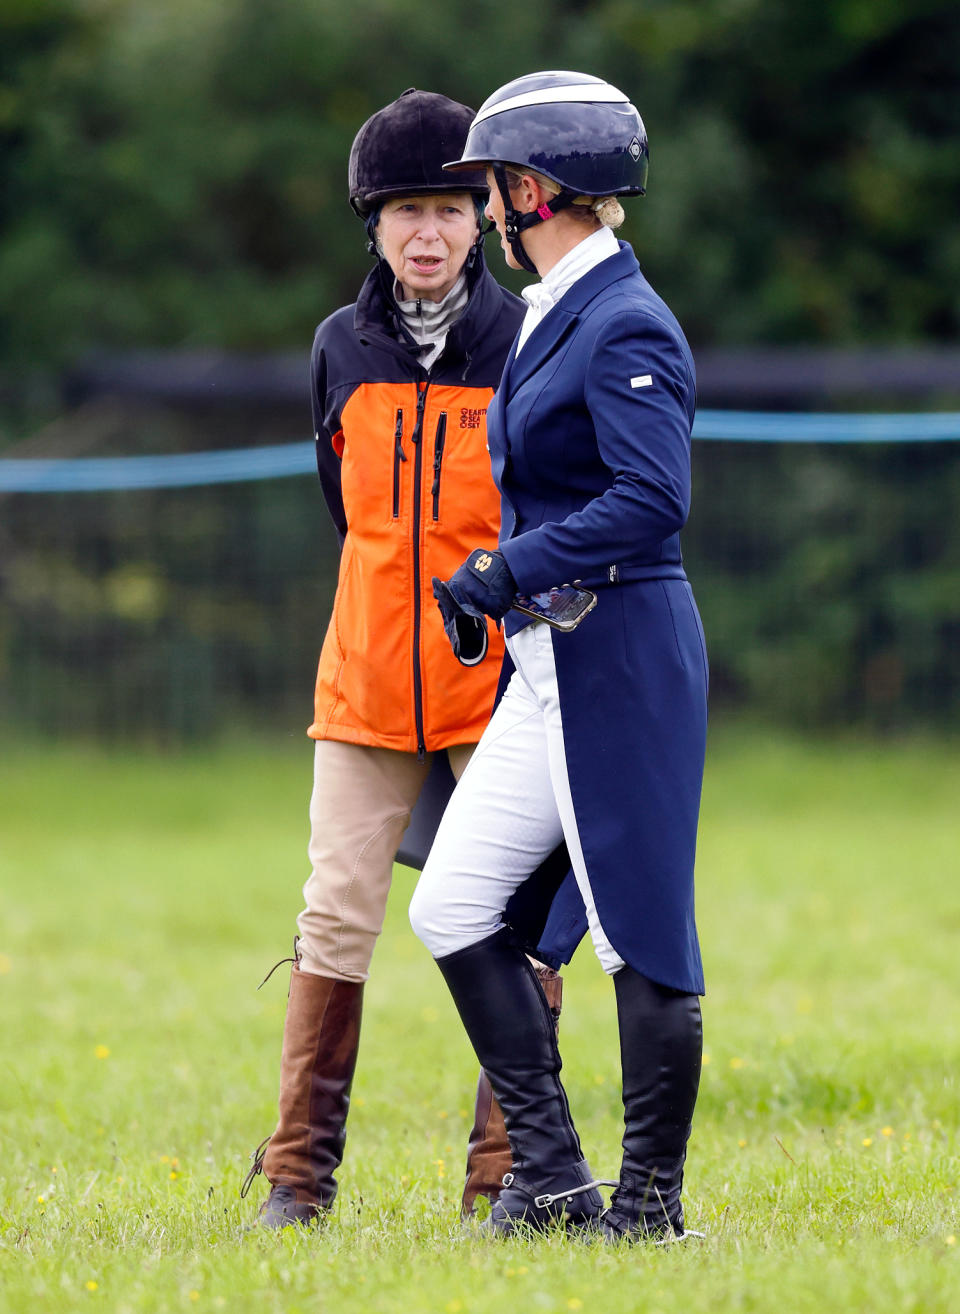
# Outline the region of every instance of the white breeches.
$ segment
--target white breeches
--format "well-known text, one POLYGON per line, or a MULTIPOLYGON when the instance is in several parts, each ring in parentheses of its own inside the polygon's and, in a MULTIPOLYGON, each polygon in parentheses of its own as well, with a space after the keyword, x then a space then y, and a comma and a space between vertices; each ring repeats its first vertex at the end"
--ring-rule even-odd
POLYGON ((503 913, 512 894, 564 839, 586 910, 593 943, 604 970, 612 974, 625 965, 600 926, 584 862, 568 780, 551 629, 544 623, 533 623, 506 641, 516 671, 449 802, 411 903, 410 917, 414 930, 436 959, 489 937, 503 925, 503 913))

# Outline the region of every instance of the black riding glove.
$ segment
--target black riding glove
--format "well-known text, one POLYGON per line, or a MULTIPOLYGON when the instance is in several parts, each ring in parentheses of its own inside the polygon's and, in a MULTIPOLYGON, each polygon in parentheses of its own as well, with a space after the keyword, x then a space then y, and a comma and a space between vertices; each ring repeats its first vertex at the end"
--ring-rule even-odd
POLYGON ((474 549, 448 582, 449 590, 456 602, 465 610, 472 608, 475 612, 487 615, 499 621, 512 606, 517 590, 516 582, 502 553, 497 550, 474 549))
POLYGON ((433 576, 432 584, 447 636, 454 654, 459 662, 468 667, 476 665, 485 657, 488 645, 487 621, 484 615, 471 605, 462 606, 455 598, 449 584, 433 576))

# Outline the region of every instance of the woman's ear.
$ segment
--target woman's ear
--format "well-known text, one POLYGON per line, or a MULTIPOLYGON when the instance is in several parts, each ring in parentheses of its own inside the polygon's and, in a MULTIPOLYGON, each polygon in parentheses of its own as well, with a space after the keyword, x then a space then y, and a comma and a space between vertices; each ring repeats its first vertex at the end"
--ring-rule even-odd
POLYGON ((525 173, 520 177, 520 182, 516 189, 512 191, 511 195, 517 209, 523 212, 533 212, 552 199, 552 194, 547 191, 537 179, 525 173))

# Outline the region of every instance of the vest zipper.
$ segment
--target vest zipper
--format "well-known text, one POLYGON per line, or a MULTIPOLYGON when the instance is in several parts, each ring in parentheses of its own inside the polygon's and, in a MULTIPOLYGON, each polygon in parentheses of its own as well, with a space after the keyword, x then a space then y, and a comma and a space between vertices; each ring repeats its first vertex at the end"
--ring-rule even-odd
POLYGON ((393 494, 393 519, 399 518, 400 504, 400 463, 407 460, 402 444, 403 414, 402 409, 398 408, 396 414, 394 441, 393 494))
POLYGON ((418 761, 423 761, 426 755, 423 713, 423 688, 421 662, 421 572, 420 527, 422 504, 422 458, 423 450, 422 435, 426 397, 429 381, 418 385, 415 427, 412 436, 415 451, 413 525, 414 607, 413 653, 414 706, 418 761))
POLYGON ((432 518, 436 522, 439 516, 439 504, 441 473, 447 420, 447 411, 442 411, 439 418, 435 440, 433 469, 434 477, 431 491, 432 495, 432 518))

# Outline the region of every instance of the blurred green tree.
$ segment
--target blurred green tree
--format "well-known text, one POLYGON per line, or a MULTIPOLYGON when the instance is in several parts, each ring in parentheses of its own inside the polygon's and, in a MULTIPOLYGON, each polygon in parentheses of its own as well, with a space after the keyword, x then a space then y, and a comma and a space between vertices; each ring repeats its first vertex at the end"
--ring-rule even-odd
POLYGON ((712 0, 708 3, 549 0, 535 7, 490 0, 439 10, 422 0, 358 0, 347 9, 332 0, 91 0, 0 0, 0 149, 4 186, 0 209, 0 362, 61 362, 93 346, 187 344, 266 348, 302 344, 325 311, 351 298, 367 264, 361 232, 345 204, 345 162, 353 133, 367 115, 411 84, 437 89, 477 105, 494 86, 534 67, 575 67, 605 75, 632 93, 647 121, 652 145, 651 195, 632 208, 627 232, 697 343, 952 340, 960 330, 960 242, 953 214, 960 187, 960 102, 954 87, 960 60, 960 8, 943 0, 712 0))
MULTIPOLYGON (((354 132, 370 113, 414 84, 478 105, 494 87, 533 68, 570 67, 606 76, 632 94, 647 123, 652 149, 650 196, 630 206, 626 230, 648 274, 679 314, 695 347, 711 344, 955 342, 960 334, 960 96, 960 7, 952 0, 553 0, 533 6, 486 0, 441 9, 426 0, 230 0, 0 0, 0 379, 9 405, 38 369, 51 373, 92 349, 174 345, 307 350, 316 321, 353 297, 369 265, 363 230, 346 203, 346 160, 354 132)), ((0 536, 0 674, 10 675, 9 713, 62 728, 67 705, 76 727, 136 733, 146 722, 200 734, 238 710, 300 702, 324 624, 334 553, 314 487, 255 490, 76 500, 4 501, 0 536)), ((960 476, 953 450, 762 450, 702 444, 695 453, 696 498, 685 545, 709 634, 716 699, 805 725, 921 719, 956 726, 960 712, 960 476)), ((261 416, 127 416, 114 443, 126 452, 294 437, 289 412, 261 430, 261 416)), ((101 418, 61 423, 59 451, 104 440, 101 418)), ((493 270, 516 288, 514 280, 494 250, 493 270)))

